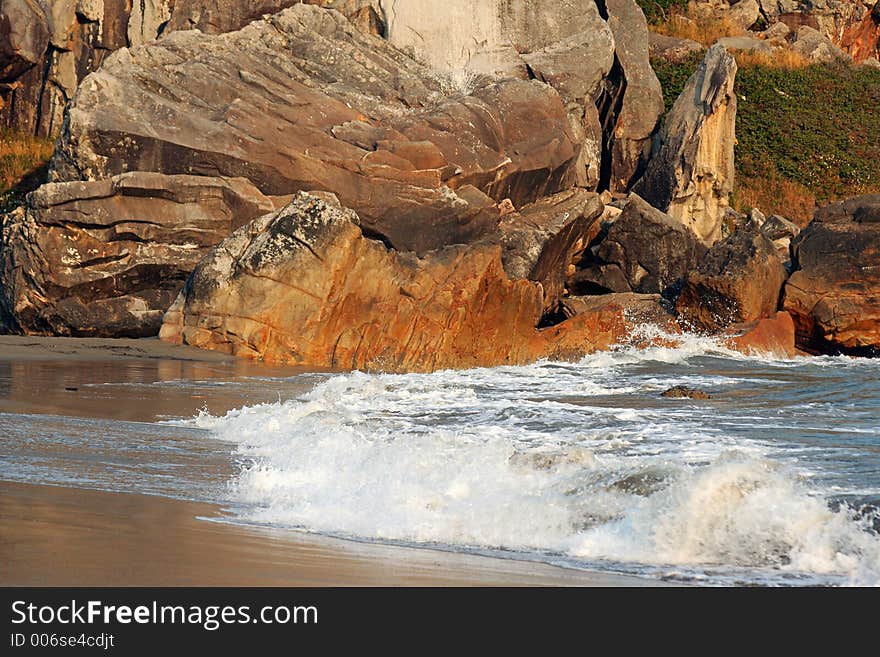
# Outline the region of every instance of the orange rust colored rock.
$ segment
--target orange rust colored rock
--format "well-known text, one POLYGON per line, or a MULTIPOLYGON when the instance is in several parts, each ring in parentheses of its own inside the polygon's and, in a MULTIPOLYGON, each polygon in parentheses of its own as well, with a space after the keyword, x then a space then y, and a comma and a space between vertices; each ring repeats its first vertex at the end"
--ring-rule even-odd
POLYGON ((871 58, 880 59, 880 2, 877 2, 872 12, 868 12, 860 23, 852 24, 845 29, 840 41, 841 48, 851 55, 854 61, 861 62, 871 58))
POLYGON ((789 312, 781 311, 776 313, 775 317, 762 319, 755 323, 739 326, 739 334, 727 339, 725 344, 728 348, 749 355, 766 355, 781 358, 792 358, 798 353, 795 347, 795 325, 789 312))
POLYGON ((420 257, 390 250, 381 242, 363 237, 355 212, 330 206, 314 196, 302 194, 283 210, 256 220, 229 236, 200 263, 164 319, 160 338, 270 362, 322 368, 397 371, 431 371, 440 369, 522 364, 543 358, 573 359, 614 344, 626 334, 627 324, 620 305, 588 311, 553 327, 537 329, 544 303, 540 285, 526 280, 509 280, 502 266, 498 245, 453 246, 420 257))

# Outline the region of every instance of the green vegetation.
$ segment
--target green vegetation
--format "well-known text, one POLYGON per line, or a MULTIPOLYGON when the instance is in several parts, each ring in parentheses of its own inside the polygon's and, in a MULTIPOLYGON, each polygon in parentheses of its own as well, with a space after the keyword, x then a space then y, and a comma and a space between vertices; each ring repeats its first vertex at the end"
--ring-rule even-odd
POLYGON ((666 21, 675 11, 684 12, 687 7, 688 0, 636 0, 643 11, 649 24, 657 24, 666 21))
POLYGON ((45 180, 45 176, 54 145, 52 141, 18 133, 0 131, 0 213, 8 212, 21 203, 25 194, 34 189, 45 180))
MULTIPOLYGON (((816 203, 823 204, 842 197, 880 191, 880 71, 867 67, 852 67, 844 65, 819 65, 790 69, 750 64, 740 66, 736 84, 738 102, 736 162, 738 180, 733 202, 740 209, 756 206, 767 212, 778 212, 801 222, 808 221, 816 203)), ((700 55, 680 64, 653 62, 662 85, 667 109, 671 107, 690 75, 699 64, 700 55)))

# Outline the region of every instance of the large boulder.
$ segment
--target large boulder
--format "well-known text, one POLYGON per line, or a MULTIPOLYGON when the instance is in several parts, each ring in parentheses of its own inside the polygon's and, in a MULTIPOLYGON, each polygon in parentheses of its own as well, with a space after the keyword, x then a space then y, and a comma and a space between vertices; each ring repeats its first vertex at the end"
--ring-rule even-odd
POLYGON ((736 103, 734 84, 737 67, 734 59, 720 44, 710 48, 698 69, 691 77, 666 118, 660 134, 659 145, 648 166, 645 174, 633 190, 654 206, 666 212, 690 228, 705 244, 710 245, 720 239, 722 221, 734 180, 734 158, 736 103))
POLYGON ((653 207, 632 193, 619 217, 613 223, 604 239, 588 253, 568 282, 568 288, 575 294, 591 294, 635 292, 645 294, 668 294, 675 290, 687 272, 694 268, 706 252, 706 248, 689 228, 653 207))
POLYGON ((817 211, 815 218, 792 242, 793 263, 796 269, 785 285, 783 308, 794 316, 800 348, 813 352, 832 353, 880 354, 880 195, 867 195, 836 203, 817 211))
POLYGON ((247 177, 266 195, 288 194, 302 190, 329 190, 360 214, 364 229, 385 239, 396 248, 422 252, 449 244, 469 242, 495 230, 499 217, 495 203, 507 197, 518 207, 569 186, 569 173, 577 159, 579 146, 570 130, 564 106, 557 92, 537 81, 513 80, 482 84, 470 95, 446 95, 436 75, 382 40, 360 32, 340 14, 310 5, 297 5, 233 33, 207 36, 197 31, 177 31, 152 44, 117 52, 82 84, 69 109, 67 122, 49 172, 53 180, 104 179, 129 170, 153 170, 165 173, 247 177))
POLYGON ((157 334, 163 314, 178 293, 190 271, 205 254, 233 230, 255 217, 272 211, 275 205, 246 180, 131 172, 103 181, 46 184, 28 197, 27 205, 4 218, 0 269, 3 285, 0 296, 0 326, 7 332, 84 336, 139 337, 157 334))
POLYGON ((620 308, 584 313, 544 330, 536 328, 542 316, 543 294, 538 284, 524 280, 510 280, 503 271, 500 246, 488 244, 450 247, 420 257, 390 249, 380 241, 367 238, 359 227, 356 213, 302 193, 285 208, 242 227, 214 249, 196 268, 167 314, 159 336, 163 339, 271 362, 316 367, 418 371, 525 363, 541 358, 574 358, 614 343, 627 329, 620 308))
POLYGON ((831 63, 837 61, 848 61, 851 57, 820 31, 806 25, 799 28, 796 35, 796 39, 792 45, 792 50, 800 54, 811 63, 831 63))
POLYGON ((509 278, 530 280, 540 283, 544 294, 544 313, 553 312, 566 292, 566 277, 581 259, 586 248, 599 234, 601 217, 604 206, 597 194, 579 187, 541 200, 516 212, 505 215, 500 224, 498 234, 490 239, 502 245, 502 263, 509 278))
POLYGON ((782 287, 787 276, 783 263, 773 243, 755 222, 749 222, 712 247, 695 270, 689 272, 676 304, 682 323, 690 327, 712 331, 716 331, 737 323, 747 323, 774 316, 778 308, 782 287))

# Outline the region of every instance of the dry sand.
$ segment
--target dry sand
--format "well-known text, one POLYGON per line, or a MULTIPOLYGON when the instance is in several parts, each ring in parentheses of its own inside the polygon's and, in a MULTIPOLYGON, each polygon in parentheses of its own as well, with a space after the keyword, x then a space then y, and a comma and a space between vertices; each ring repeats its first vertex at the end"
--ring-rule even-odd
MULTIPOLYGON (((291 531, 247 527, 206 520, 223 516, 218 506, 155 497, 0 481, 0 585, 161 586, 440 586, 453 585, 650 586, 661 582, 558 568, 545 564, 342 540, 291 531)), ((90 383, 231 377, 254 375, 275 376, 293 374, 294 370, 266 367, 206 351, 169 345, 154 339, 126 340, 0 336, 0 412, 35 413, 150 421, 159 416, 189 416, 206 401, 198 396, 178 392, 141 399, 135 386, 130 394, 117 387, 109 398, 82 386, 90 383)), ((211 412, 220 412, 241 404, 241 397, 211 395, 211 412)))

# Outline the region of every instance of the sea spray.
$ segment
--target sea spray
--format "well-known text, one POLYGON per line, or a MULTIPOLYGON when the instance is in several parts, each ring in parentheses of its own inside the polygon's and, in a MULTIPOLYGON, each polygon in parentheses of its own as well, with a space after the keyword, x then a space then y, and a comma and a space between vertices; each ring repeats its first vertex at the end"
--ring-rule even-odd
POLYGON ((304 395, 276 403, 246 407, 216 418, 204 414, 189 424, 209 429, 215 438, 233 443, 243 468, 230 487, 242 520, 370 539, 432 544, 454 549, 504 549, 535 558, 663 576, 672 574, 712 581, 880 584, 880 538, 870 531, 871 512, 858 518, 845 502, 830 507, 830 499, 855 491, 875 496, 880 490, 875 460, 865 465, 858 445, 876 444, 876 390, 865 408, 850 408, 850 434, 844 413, 826 430, 834 445, 814 433, 824 413, 840 409, 802 396, 844 384, 837 368, 875 377, 876 371, 862 362, 810 363, 764 360, 726 353, 696 337, 678 348, 622 349, 592 356, 577 364, 541 363, 530 366, 405 375, 351 374, 331 376, 304 395), (672 382, 711 387, 713 401, 660 400, 659 392, 672 382), (850 449, 839 435, 862 435, 850 449), (814 383, 798 385, 800 376, 814 383))

